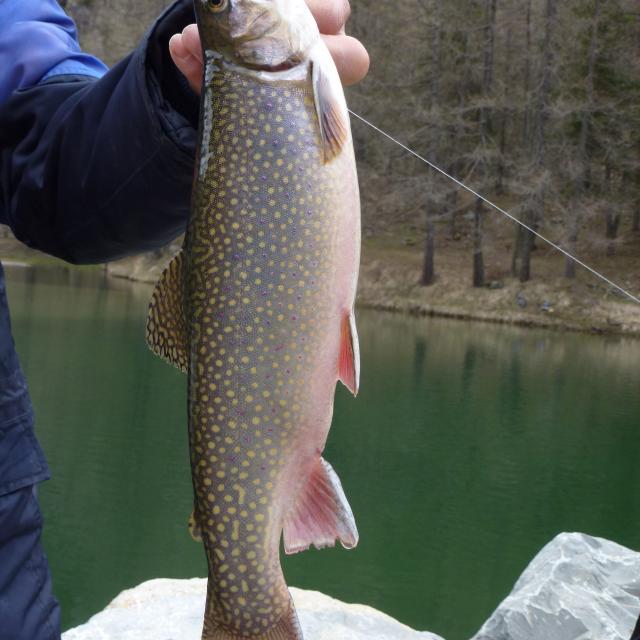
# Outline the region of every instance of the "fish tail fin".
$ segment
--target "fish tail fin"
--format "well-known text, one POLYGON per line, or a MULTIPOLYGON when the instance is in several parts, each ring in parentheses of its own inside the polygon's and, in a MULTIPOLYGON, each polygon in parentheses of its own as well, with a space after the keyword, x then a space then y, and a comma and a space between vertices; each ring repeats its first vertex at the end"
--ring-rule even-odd
MULTIPOLYGON (((276 625, 263 633, 250 636, 251 640, 305 640, 298 619, 292 599, 290 602, 290 606, 287 612, 276 625)), ((206 621, 202 636, 202 640, 244 640, 245 636, 231 630, 218 627, 208 629, 206 621)))

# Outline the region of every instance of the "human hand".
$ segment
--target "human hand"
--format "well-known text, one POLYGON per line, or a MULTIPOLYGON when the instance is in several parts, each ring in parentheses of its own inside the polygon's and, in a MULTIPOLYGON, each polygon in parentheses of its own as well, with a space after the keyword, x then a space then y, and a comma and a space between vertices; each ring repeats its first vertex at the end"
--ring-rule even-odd
MULTIPOLYGON (((334 60, 343 84, 350 85, 360 81, 367 73, 369 66, 369 56, 363 45, 356 39, 346 35, 344 28, 350 13, 349 0, 305 0, 315 18, 323 38, 334 60)), ((179 34, 172 36, 169 43, 170 54, 177 67, 187 79, 193 90, 199 94, 201 89, 203 62, 199 33, 195 24, 190 24, 179 34)))

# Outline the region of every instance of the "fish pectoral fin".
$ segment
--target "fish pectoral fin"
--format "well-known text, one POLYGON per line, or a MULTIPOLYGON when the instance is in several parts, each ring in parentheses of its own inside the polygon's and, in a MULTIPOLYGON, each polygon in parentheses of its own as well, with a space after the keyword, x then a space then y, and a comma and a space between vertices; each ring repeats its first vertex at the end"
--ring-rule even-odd
POLYGON ((188 521, 188 529, 191 536, 194 541, 198 542, 202 542, 202 531, 200 526, 196 518, 194 509, 190 515, 188 521))
POLYGON ((354 313, 352 310, 342 318, 341 337, 338 370, 338 376, 341 382, 351 391, 354 396, 358 394, 359 384, 360 367, 359 344, 354 313))
MULTIPOLYGON (((270 629, 251 636, 252 640, 305 640, 298 619, 292 599, 290 597, 290 606, 284 616, 270 629)), ((202 640, 235 640, 240 637, 237 632, 228 630, 219 626, 216 626, 214 621, 210 622, 208 611, 205 611, 204 629, 202 635, 202 640)))
POLYGON ((146 330, 146 337, 149 348, 157 355, 186 374, 188 364, 187 335, 183 304, 184 260, 182 250, 171 261, 162 274, 154 290, 149 306, 146 330))
POLYGON ((316 111, 320 128, 320 135, 322 143, 324 162, 328 163, 340 153, 349 138, 349 126, 348 115, 344 99, 342 86, 336 72, 322 59, 312 61, 312 78, 316 111))
POLYGON ((358 542, 358 534, 354 517, 336 473, 328 462, 321 457, 305 485, 300 491, 292 508, 285 519, 283 530, 284 547, 287 554, 292 554, 308 549, 312 543, 318 549, 335 545, 336 539, 340 540, 342 546, 349 549, 355 547, 358 542))

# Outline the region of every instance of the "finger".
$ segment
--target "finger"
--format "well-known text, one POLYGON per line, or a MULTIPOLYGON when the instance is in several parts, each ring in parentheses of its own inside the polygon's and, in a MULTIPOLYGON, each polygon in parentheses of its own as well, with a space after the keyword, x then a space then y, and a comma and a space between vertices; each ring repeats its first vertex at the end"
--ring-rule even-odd
POLYGON ((351 11, 348 0, 305 0, 315 18, 321 33, 330 35, 334 34, 338 34, 342 31, 351 11))
POLYGON ((362 44, 356 39, 352 37, 343 35, 324 35, 323 38, 333 58, 341 78, 342 83, 347 86, 357 83, 365 77, 368 71, 370 62, 368 53, 362 44))
POLYGON ((202 62, 188 51, 181 34, 176 34, 169 40, 169 48, 170 54, 176 66, 185 77, 193 90, 199 95, 201 91, 202 75, 203 72, 202 62))
POLYGON ((196 24, 191 24, 183 29, 182 36, 182 40, 187 51, 192 55, 202 62, 203 58, 202 49, 199 32, 196 24))

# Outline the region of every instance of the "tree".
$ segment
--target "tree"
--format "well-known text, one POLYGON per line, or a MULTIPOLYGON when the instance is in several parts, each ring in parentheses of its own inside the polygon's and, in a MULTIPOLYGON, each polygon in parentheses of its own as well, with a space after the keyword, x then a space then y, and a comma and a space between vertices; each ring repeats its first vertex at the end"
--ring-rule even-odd
MULTIPOLYGON (((544 219, 545 198, 548 185, 546 167, 547 125, 549 118, 550 99, 555 62, 555 50, 554 33, 557 11, 556 0, 545 0, 544 29, 544 41, 541 58, 540 87, 534 106, 530 106, 528 97, 525 105, 525 130, 528 134, 532 160, 527 176, 523 176, 525 183, 524 221, 527 226, 535 230, 541 226, 544 219)), ((517 276, 522 283, 531 279, 531 255, 535 239, 534 233, 522 227, 517 227, 512 269, 513 275, 517 276)), ((527 6, 527 50, 530 50, 530 2, 527 6)), ((527 61, 527 73, 530 65, 527 61)))
MULTIPOLYGON (((440 2, 436 0, 430 4, 431 14, 431 49, 430 80, 431 94, 430 109, 432 113, 437 113, 440 100, 440 78, 442 74, 442 14, 440 2)), ((436 230, 435 219, 438 215, 438 207, 441 203, 438 198, 434 197, 438 191, 434 189, 430 189, 425 210, 425 238, 424 255, 422 265, 422 274, 420 278, 420 284, 425 287, 434 283, 436 278, 435 267, 435 250, 436 244, 435 240, 436 230)), ((429 156, 436 161, 439 134, 433 131, 429 148, 429 156)))
MULTIPOLYGON (((492 126, 491 119, 491 101, 493 85, 495 38, 497 0, 484 0, 485 17, 483 53, 483 67, 479 116, 479 148, 477 157, 484 186, 488 184, 489 165, 490 161, 492 141, 490 139, 492 126)), ((484 258, 483 254, 484 234, 484 205, 481 199, 477 197, 474 212, 473 280, 473 287, 482 287, 485 283, 484 258)))
MULTIPOLYGON (((568 208, 567 233, 568 233, 567 244, 569 251, 575 255, 582 215, 581 211, 584 204, 585 194, 590 185, 591 175, 590 157, 587 149, 595 104, 594 85, 598 52, 598 37, 601 7, 601 0, 595 0, 591 28, 591 34, 588 53, 588 65, 585 83, 585 103, 581 111, 580 120, 580 129, 578 151, 578 161, 579 165, 575 181, 575 206, 568 208)), ((567 256, 565 264, 565 277, 572 279, 576 277, 576 262, 567 256)))

